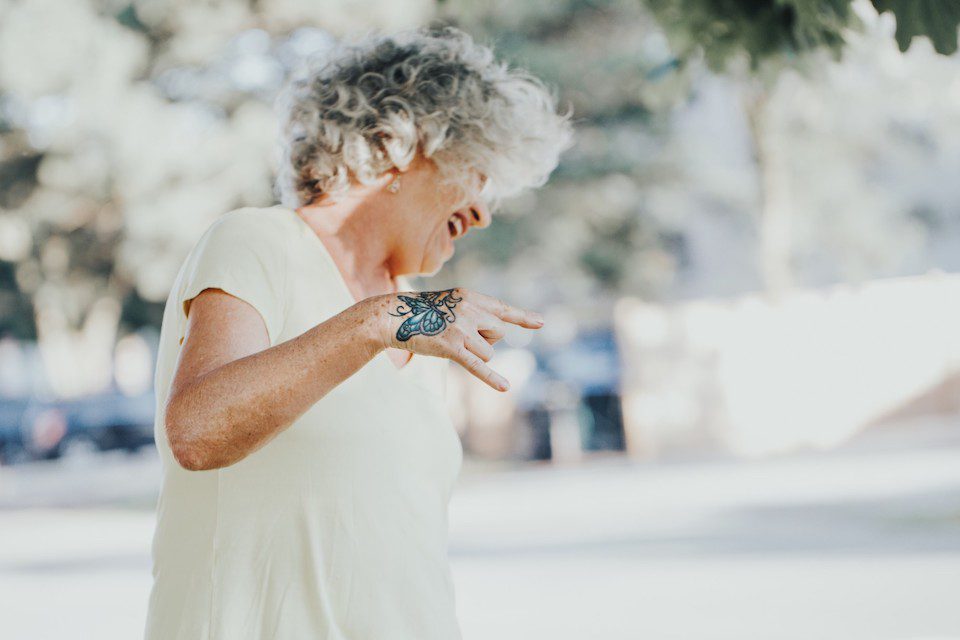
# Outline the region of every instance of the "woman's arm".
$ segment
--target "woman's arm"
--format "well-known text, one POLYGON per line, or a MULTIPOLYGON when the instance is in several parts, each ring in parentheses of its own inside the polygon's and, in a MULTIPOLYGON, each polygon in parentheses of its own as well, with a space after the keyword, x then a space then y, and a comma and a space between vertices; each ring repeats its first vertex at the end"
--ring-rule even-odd
POLYGON ((399 300, 396 294, 377 296, 361 301, 298 336, 271 347, 264 321, 252 305, 217 288, 202 290, 189 304, 186 332, 166 406, 165 427, 171 450, 179 464, 189 470, 208 470, 232 465, 261 447, 294 422, 316 402, 387 347, 392 346, 428 355, 450 358, 499 391, 507 388, 506 381, 486 365, 492 355, 491 344, 502 337, 505 322, 536 329, 543 324, 537 316, 486 296, 456 288, 458 307, 440 332, 433 335, 417 335, 398 340, 397 333, 404 319, 395 315, 399 300))
POLYGON ((165 426, 172 453, 180 464, 188 470, 209 470, 234 464, 264 445, 338 384, 349 377, 376 355, 382 348, 372 327, 373 316, 359 303, 294 338, 270 347, 268 334, 260 314, 248 303, 219 289, 210 288, 201 292, 189 303, 186 332, 166 406, 165 426))

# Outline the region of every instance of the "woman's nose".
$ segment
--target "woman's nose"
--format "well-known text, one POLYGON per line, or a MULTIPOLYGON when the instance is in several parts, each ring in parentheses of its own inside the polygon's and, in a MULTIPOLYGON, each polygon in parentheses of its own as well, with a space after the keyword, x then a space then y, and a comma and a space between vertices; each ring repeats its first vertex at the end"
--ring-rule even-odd
POLYGON ((470 204, 468 208, 468 214, 470 217, 471 225, 482 229, 488 226, 491 222, 491 215, 488 209, 484 203, 480 201, 475 202, 470 204))

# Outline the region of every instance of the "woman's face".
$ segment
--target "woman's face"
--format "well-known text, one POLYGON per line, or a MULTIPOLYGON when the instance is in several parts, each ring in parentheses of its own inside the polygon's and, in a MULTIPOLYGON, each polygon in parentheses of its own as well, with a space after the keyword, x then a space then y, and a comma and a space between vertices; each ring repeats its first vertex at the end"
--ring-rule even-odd
MULTIPOLYGON (((475 196, 469 205, 456 209, 460 194, 456 188, 445 185, 441 188, 439 170, 435 163, 418 155, 416 160, 400 175, 400 189, 397 194, 386 193, 393 201, 399 213, 393 220, 400 222, 396 231, 398 240, 393 271, 399 274, 435 274, 455 252, 454 242, 474 228, 484 228, 490 224, 491 216, 485 203, 475 196)), ((472 193, 477 194, 484 184, 484 177, 478 174, 472 193)))

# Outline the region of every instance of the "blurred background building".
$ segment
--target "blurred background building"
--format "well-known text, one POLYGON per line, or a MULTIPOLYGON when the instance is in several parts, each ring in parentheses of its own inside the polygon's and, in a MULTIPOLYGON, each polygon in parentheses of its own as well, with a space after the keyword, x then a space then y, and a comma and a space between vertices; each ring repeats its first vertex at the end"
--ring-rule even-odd
POLYGON ((79 577, 105 598, 142 591, 157 468, 152 442, 154 356, 163 303, 186 252, 217 215, 239 206, 270 206, 276 127, 270 102, 300 63, 354 30, 405 28, 440 19, 465 29, 508 61, 548 80, 577 117, 577 140, 545 187, 507 202, 490 229, 467 237, 455 260, 425 286, 467 286, 545 312, 542 331, 509 333, 491 364, 512 381, 511 394, 497 394, 453 367, 450 404, 468 456, 463 498, 454 502, 453 537, 467 631, 483 637, 592 637, 865 638, 960 637, 960 615, 944 594, 960 587, 960 467, 955 464, 960 420, 960 55, 956 53, 960 8, 938 0, 790 0, 725 4, 711 0, 561 0, 556 2, 228 0, 0 0, 0 574, 0 637, 8 618, 12 637, 128 637, 143 609, 137 599, 113 622, 79 614, 67 635, 42 613, 43 593, 69 600, 81 592, 79 577), (824 565, 823 574, 793 562, 819 550, 849 560, 852 548, 887 558, 888 589, 866 565, 824 565), (735 599, 718 600, 709 575, 722 575, 772 612, 769 619, 735 599), (817 627, 807 614, 847 589, 864 596, 817 627), (556 585, 576 574, 603 594, 585 604, 556 585), (776 553, 754 572, 724 555, 734 549, 776 553), (509 574, 525 604, 498 599, 493 584, 509 574), (687 605, 704 612, 703 627, 675 626, 687 605), (702 556, 720 574, 701 574, 683 553, 702 556), (773 601, 765 585, 785 578, 784 601, 773 601), (501 612, 501 624, 481 621, 482 604, 501 612), (546 547, 557 554, 543 569, 532 568, 546 547), (488 574, 473 561, 489 560, 497 571, 488 574))

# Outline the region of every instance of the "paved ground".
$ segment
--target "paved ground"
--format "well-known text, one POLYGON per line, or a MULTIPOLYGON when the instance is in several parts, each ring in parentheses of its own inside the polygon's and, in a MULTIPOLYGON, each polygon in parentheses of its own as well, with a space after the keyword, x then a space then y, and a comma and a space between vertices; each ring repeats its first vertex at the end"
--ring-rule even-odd
MULTIPOLYGON (((620 458, 600 459, 575 467, 532 466, 490 471, 469 463, 451 505, 451 553, 464 640, 705 639, 755 640, 960 640, 960 425, 947 428, 881 433, 835 453, 790 456, 750 463, 704 458, 641 464, 620 458)), ((130 639, 141 635, 149 580, 149 550, 158 467, 155 456, 73 457, 63 462, 0 469, 0 639, 130 639)))

